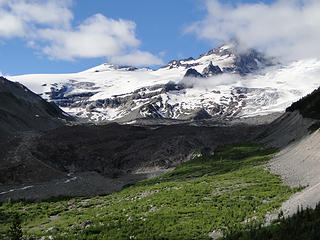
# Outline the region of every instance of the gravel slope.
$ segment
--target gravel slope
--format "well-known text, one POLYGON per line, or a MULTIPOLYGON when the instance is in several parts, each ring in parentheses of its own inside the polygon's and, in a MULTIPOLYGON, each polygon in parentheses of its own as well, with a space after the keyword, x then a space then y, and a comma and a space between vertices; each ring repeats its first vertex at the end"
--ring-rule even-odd
POLYGON ((289 144, 299 140, 308 135, 308 129, 312 124, 316 122, 316 120, 305 118, 297 111, 292 112, 287 112, 285 113, 270 124, 267 128, 262 137, 262 142, 270 146, 282 149, 282 148, 286 148, 289 144))
POLYGON ((304 137, 300 140, 294 142, 284 149, 269 163, 271 172, 278 174, 282 177, 284 184, 288 185, 292 187, 307 186, 304 190, 295 194, 286 202, 282 205, 282 209, 285 215, 291 215, 296 212, 299 206, 307 207, 308 206, 314 208, 319 201, 320 203, 320 130, 318 130, 313 133, 304 137))

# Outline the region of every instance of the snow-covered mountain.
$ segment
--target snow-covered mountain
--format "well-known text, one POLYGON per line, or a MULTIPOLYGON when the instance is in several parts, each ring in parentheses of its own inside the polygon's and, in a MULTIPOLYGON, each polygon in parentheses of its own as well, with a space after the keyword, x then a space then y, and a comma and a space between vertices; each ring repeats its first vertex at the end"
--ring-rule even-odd
POLYGON ((95 121, 113 120, 130 122, 136 119, 148 117, 157 118, 186 119, 199 119, 217 117, 226 119, 230 118, 260 115, 282 111, 294 101, 309 93, 320 85, 320 61, 313 59, 298 61, 286 65, 282 65, 254 50, 239 53, 234 44, 228 44, 212 50, 196 59, 191 58, 171 61, 165 66, 156 70, 145 68, 138 69, 130 66, 119 66, 106 63, 83 72, 71 74, 39 74, 15 76, 9 77, 11 80, 20 82, 49 101, 53 101, 68 113, 95 121))

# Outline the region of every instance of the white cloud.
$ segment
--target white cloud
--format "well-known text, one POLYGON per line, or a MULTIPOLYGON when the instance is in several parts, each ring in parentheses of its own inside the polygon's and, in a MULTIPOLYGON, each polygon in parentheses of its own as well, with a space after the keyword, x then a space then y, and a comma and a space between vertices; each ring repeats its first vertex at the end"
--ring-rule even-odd
POLYGON ((148 52, 143 52, 138 49, 140 42, 135 35, 136 24, 134 22, 121 19, 117 20, 111 19, 99 14, 93 15, 76 27, 72 26, 73 15, 70 9, 72 2, 71 0, 10 0, 6 1, 0 0, 0 38, 8 39, 17 37, 24 38, 27 46, 36 49, 41 53, 46 55, 51 59, 74 60, 80 58, 92 58, 105 57, 120 64, 145 65, 152 65, 162 63, 161 59, 148 52))
POLYGON ((6 12, 0 10, 0 36, 4 38, 19 37, 23 37, 25 34, 24 25, 22 21, 17 17, 11 14, 9 14, 6 12))
POLYGON ((296 59, 310 57, 320 57, 320 1, 316 0, 278 0, 271 4, 258 3, 242 4, 233 5, 222 3, 217 0, 207 0, 207 15, 203 20, 195 23, 185 30, 196 34, 200 38, 209 40, 215 43, 228 40, 235 36, 245 48, 252 47, 261 49, 272 55, 282 57, 289 59, 296 59))
POLYGON ((56 0, 37 1, 33 0, 34 1, 18 0, 9 0, 8 5, 10 9, 12 14, 18 17, 24 22, 26 23, 43 24, 41 25, 57 26, 68 27, 70 26, 70 22, 73 18, 73 14, 68 8, 70 5, 70 1, 56 0))
POLYGON ((166 55, 166 51, 160 51, 159 54, 160 57, 164 57, 166 55))
POLYGON ((119 55, 126 51, 127 48, 136 47, 140 44, 140 40, 136 39, 134 31, 136 24, 130 21, 109 19, 100 14, 98 14, 89 18, 75 29, 71 30, 49 29, 39 30, 39 35, 41 39, 47 40, 50 44, 44 47, 44 52, 53 58, 71 60, 75 58, 84 58, 103 57, 119 55))
POLYGON ((126 55, 118 56, 113 56, 109 58, 111 62, 120 64, 133 65, 139 66, 148 65, 158 65, 163 64, 163 61, 158 57, 153 55, 148 52, 141 51, 137 50, 138 51, 135 51, 126 55))
POLYGON ((226 74, 215 75, 211 77, 207 78, 202 78, 186 77, 181 80, 180 83, 183 84, 188 87, 193 87, 203 89, 213 89, 218 86, 223 85, 234 85, 239 82, 242 82, 244 78, 241 76, 237 74, 232 74, 224 73, 226 74))
POLYGON ((73 18, 73 14, 68 8, 71 2, 67 0, 66 1, 58 0, 9 0, 5 1, 0 1, 0 37, 6 38, 21 37, 31 37, 35 35, 37 30, 39 26, 46 27, 50 26, 53 27, 57 26, 58 27, 66 28, 70 27, 70 22, 73 18))

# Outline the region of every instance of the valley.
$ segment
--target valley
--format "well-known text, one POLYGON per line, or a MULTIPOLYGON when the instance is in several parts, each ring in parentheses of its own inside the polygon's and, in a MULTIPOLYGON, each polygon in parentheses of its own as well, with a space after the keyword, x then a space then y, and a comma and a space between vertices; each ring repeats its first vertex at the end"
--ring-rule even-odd
POLYGON ((105 64, 76 74, 40 75, 23 75, 0 79, 1 112, 0 121, 0 236, 5 238, 15 215, 19 216, 24 236, 29 239, 234 239, 238 236, 256 231, 268 231, 278 224, 289 224, 282 219, 293 216, 299 206, 316 208, 319 200, 319 95, 317 74, 320 70, 319 60, 306 60, 285 65, 254 50, 239 55, 233 46, 223 45, 195 59, 176 60, 157 70, 105 64), (309 82, 301 83, 302 76, 309 82))
POLYGON ((50 236, 56 239, 96 239, 104 236, 108 239, 127 239, 131 238, 142 239, 190 239, 194 238, 209 239, 222 236, 230 227, 234 230, 244 228, 246 221, 263 221, 265 215, 272 212, 281 206, 281 202, 286 200, 293 193, 298 190, 281 185, 280 178, 264 170, 262 165, 275 154, 273 149, 263 149, 260 145, 248 144, 231 147, 223 147, 217 149, 214 156, 207 156, 197 157, 179 166, 175 170, 155 178, 124 188, 121 192, 107 196, 88 198, 75 198, 63 200, 54 199, 40 203, 19 202, 15 203, 5 203, 0 209, 6 214, 15 211, 23 216, 24 222, 24 230, 31 236, 38 238, 42 236, 50 236))
POLYGON ((146 1, 14 0, 0 0, 0 240, 320 240, 320 0, 256 0, 146 1))

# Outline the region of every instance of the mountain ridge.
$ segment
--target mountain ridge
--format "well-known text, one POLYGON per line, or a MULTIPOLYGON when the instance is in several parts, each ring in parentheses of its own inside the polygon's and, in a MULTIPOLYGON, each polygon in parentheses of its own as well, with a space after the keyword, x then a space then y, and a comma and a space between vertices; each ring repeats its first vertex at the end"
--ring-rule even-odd
POLYGON ((1 103, 0 108, 0 133, 2 140, 9 136, 13 135, 17 132, 21 131, 40 130, 44 130, 63 125, 63 119, 67 119, 71 120, 73 118, 62 111, 53 103, 47 102, 21 84, 12 82, 0 76, 0 99, 1 103))
POLYGON ((285 65, 281 65, 274 59, 252 49, 245 52, 238 51, 231 45, 223 45, 219 48, 213 49, 195 59, 191 58, 170 61, 167 65, 156 70, 126 66, 120 66, 106 63, 79 73, 69 74, 40 74, 13 76, 9 78, 24 84, 45 99, 54 102, 68 113, 93 122, 104 122, 112 121, 129 123, 141 119, 157 118, 179 120, 193 120, 198 111, 207 112, 209 118, 228 120, 243 117, 261 115, 284 111, 290 104, 320 86, 314 78, 305 85, 298 83, 304 75, 320 71, 320 60, 304 60, 285 65), (187 72, 194 72, 190 77, 187 72))

